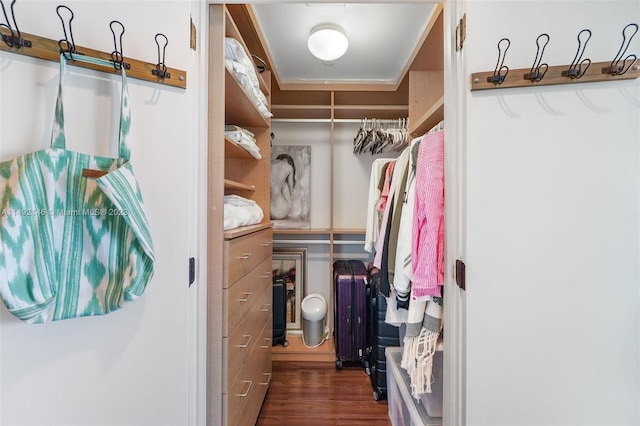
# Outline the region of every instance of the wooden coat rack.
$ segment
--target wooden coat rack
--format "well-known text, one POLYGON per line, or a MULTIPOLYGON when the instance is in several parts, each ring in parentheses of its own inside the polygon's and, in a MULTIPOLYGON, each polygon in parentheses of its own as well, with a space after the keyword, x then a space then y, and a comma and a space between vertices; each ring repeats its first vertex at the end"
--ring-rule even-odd
POLYGON ((480 72, 471 74, 471 90, 479 90, 566 84, 633 79, 640 77, 640 65, 635 54, 625 55, 631 41, 638 31, 638 24, 630 23, 622 31, 623 41, 621 47, 612 61, 604 62, 593 62, 589 59, 583 59, 586 46, 591 36, 591 30, 583 29, 578 35, 578 49, 571 65, 549 66, 541 60, 550 38, 548 34, 542 34, 536 39, 537 50, 532 68, 510 70, 504 63, 507 51, 511 45, 508 38, 501 39, 498 43, 498 59, 494 71, 480 72))
POLYGON ((168 43, 167 38, 162 34, 156 34, 155 41, 158 47, 158 63, 154 64, 122 56, 122 36, 124 32, 124 27, 119 21, 112 21, 110 25, 114 40, 114 51, 110 53, 75 45, 71 28, 71 22, 73 18, 73 12, 65 6, 58 6, 56 10, 61 20, 65 38, 58 41, 19 31, 13 10, 16 0, 11 3, 11 16, 13 25, 9 21, 4 4, 0 1, 6 24, 0 23, 0 50, 51 61, 59 62, 61 53, 66 52, 70 57, 69 64, 108 73, 119 73, 119 66, 126 67, 128 77, 165 85, 186 89, 187 79, 186 71, 178 69, 166 67, 164 63, 164 52, 168 43), (73 60, 73 55, 85 55, 113 62, 113 67, 106 67, 73 60), (123 28, 119 36, 120 45, 118 49, 116 33, 113 28, 115 22, 123 28), (65 9, 72 15, 66 23, 60 13, 60 9, 65 9), (165 39, 163 48, 158 40, 160 36, 165 39))

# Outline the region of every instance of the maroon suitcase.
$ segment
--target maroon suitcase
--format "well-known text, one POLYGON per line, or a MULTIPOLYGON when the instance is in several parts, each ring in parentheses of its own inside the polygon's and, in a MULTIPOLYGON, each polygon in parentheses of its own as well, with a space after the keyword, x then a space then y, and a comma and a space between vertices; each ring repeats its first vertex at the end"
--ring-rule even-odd
POLYGON ((344 362, 356 363, 362 363, 365 349, 367 296, 366 291, 368 280, 368 273, 364 263, 359 260, 336 260, 333 265, 334 289, 335 298, 334 309, 334 338, 336 354, 336 368, 341 369, 344 362))

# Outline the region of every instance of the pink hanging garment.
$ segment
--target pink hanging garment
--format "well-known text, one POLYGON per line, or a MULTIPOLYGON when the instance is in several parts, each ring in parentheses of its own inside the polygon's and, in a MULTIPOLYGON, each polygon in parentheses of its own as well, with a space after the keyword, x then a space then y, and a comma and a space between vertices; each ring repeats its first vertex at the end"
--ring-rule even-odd
POLYGON ((441 297, 441 287, 444 281, 444 150, 444 131, 442 130, 424 136, 420 144, 416 172, 414 213, 412 231, 412 247, 413 279, 411 296, 413 300, 422 301, 426 300, 431 296, 441 297))

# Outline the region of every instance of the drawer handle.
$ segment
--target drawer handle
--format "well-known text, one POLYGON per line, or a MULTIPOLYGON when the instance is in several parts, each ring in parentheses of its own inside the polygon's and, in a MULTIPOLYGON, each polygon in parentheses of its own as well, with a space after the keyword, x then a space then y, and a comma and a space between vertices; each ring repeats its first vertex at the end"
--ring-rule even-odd
POLYGON ((263 339, 267 342, 267 344, 263 346, 261 346, 261 348, 266 349, 270 348, 272 345, 272 338, 267 338, 263 339))
POLYGON ((267 279, 272 277, 272 273, 270 272, 265 272, 264 275, 260 275, 259 278, 263 278, 267 279))
POLYGON ((237 299, 238 302, 244 303, 248 301, 252 297, 252 293, 251 292, 247 292, 242 294, 246 295, 245 296, 245 298, 237 299))
POLYGON ((261 243, 261 246, 266 247, 268 247, 272 245, 272 243, 268 241, 266 242, 261 243))
POLYGON ((236 347, 241 348, 247 348, 249 345, 252 339, 252 336, 250 335, 243 335, 243 337, 248 338, 246 343, 243 345, 236 345, 236 347))
POLYGON ((259 384, 263 385, 269 386, 271 380, 272 374, 270 373, 263 373, 263 374, 268 376, 268 378, 266 382, 265 383, 261 383, 259 384))
POLYGON ((236 396, 243 397, 245 397, 249 395, 252 385, 252 381, 243 381, 243 383, 248 383, 248 385, 247 389, 244 393, 236 394, 236 396))
POLYGON ((263 312, 269 312, 271 307, 271 304, 265 304, 263 308, 263 309, 260 310, 263 312))
POLYGON ((253 253, 246 253, 242 256, 237 257, 238 259, 245 260, 251 258, 253 255, 253 253))

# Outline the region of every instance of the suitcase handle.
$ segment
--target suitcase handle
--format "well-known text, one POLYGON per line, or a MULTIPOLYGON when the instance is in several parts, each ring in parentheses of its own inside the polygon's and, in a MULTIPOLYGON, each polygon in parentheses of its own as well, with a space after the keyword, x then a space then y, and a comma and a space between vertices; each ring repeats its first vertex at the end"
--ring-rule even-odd
POLYGON ((243 383, 248 383, 248 385, 247 390, 243 393, 236 394, 236 396, 243 397, 245 397, 249 395, 252 385, 252 381, 243 381, 243 383))
POLYGON ((252 293, 250 292, 244 292, 246 293, 242 293, 247 297, 238 299, 236 300, 242 303, 249 301, 249 300, 252 296, 252 293))

